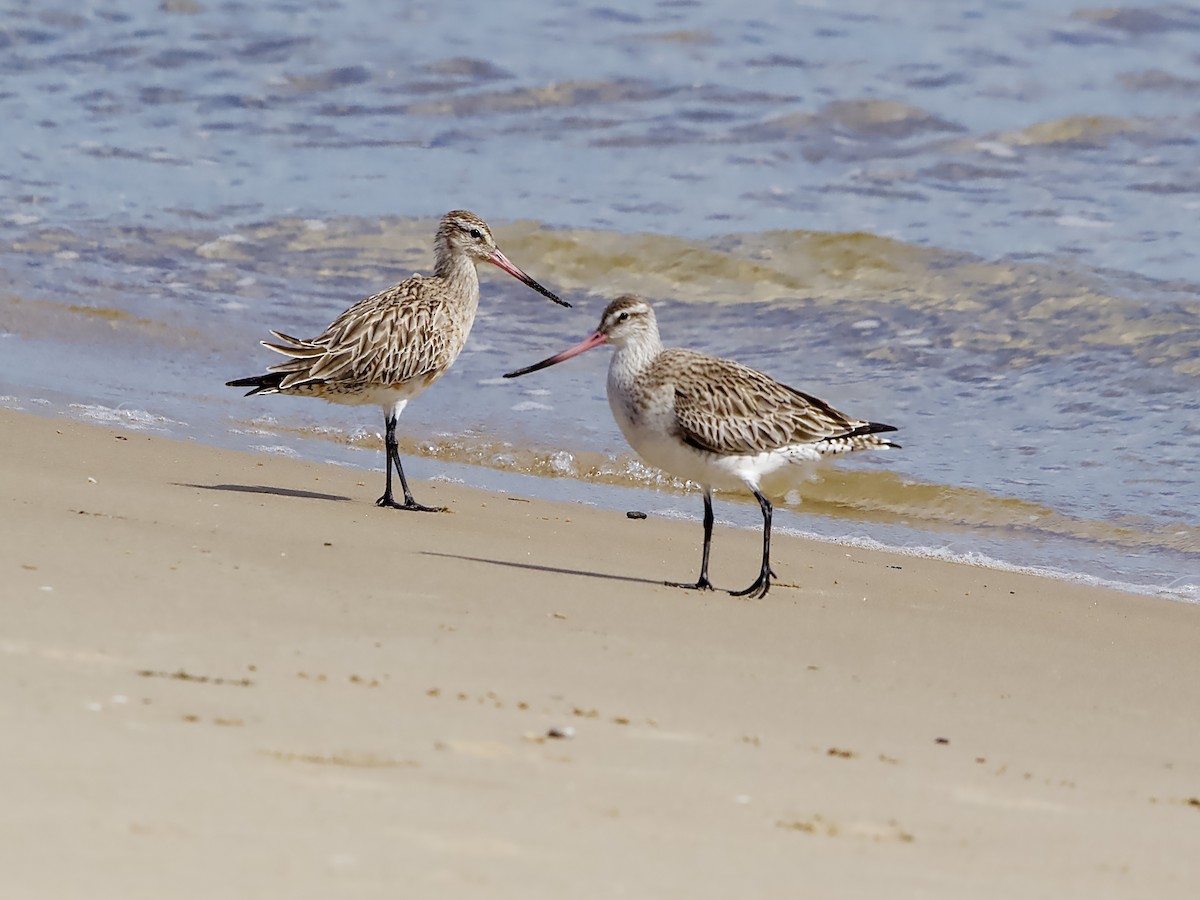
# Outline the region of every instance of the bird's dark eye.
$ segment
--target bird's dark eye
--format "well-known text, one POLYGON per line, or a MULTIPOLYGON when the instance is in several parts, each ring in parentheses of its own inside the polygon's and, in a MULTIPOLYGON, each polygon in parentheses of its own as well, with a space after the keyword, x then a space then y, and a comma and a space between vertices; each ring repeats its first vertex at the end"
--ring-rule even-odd
POLYGON ((629 312, 625 311, 619 314, 616 321, 621 322, 626 321, 630 316, 629 312))
POLYGON ((468 233, 472 238, 477 239, 482 239, 483 236, 481 231, 477 228, 471 228, 468 233))

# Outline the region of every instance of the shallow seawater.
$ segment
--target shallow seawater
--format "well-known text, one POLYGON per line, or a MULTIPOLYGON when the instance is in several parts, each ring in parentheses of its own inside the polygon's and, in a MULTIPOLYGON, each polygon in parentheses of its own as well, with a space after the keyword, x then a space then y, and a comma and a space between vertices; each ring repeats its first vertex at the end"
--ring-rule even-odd
MULTIPOLYGON (((243 398, 222 383, 265 366, 267 329, 311 335, 354 300, 428 266, 437 216, 462 205, 487 217, 508 257, 577 305, 563 311, 496 270, 485 271, 480 319, 452 373, 408 408, 401 423, 411 474, 662 514, 698 515, 695 491, 637 463, 615 429, 604 398, 604 350, 513 382, 498 376, 585 337, 609 298, 631 290, 653 300, 666 342, 737 358, 858 416, 897 425, 903 450, 849 459, 783 498, 780 526, 833 539, 886 544, 1094 577, 1189 600, 1200 598, 1200 224, 1195 132, 1200 121, 1200 14, 1178 5, 781 3, 745 6, 726 2, 634 4, 248 4, 177 0, 156 8, 125 2, 85 11, 49 2, 0 10, 0 114, 7 144, 0 168, 0 403, 235 446, 333 460, 381 474, 380 414, 288 398, 243 398)), ((717 517, 753 527, 756 507, 718 498, 717 517)))

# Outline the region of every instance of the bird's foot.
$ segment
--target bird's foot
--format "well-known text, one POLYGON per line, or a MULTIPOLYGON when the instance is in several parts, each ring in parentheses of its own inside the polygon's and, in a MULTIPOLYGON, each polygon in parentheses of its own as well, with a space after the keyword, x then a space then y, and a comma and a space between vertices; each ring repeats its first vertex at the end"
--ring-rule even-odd
POLYGON ((730 591, 730 596, 741 597, 746 597, 749 599, 760 599, 766 596, 770 588, 770 578, 769 571, 762 573, 756 581, 746 589, 739 591, 730 591))
POLYGON ((376 501, 376 505, 382 508, 389 508, 403 510, 423 512, 432 512, 439 513, 448 511, 447 507, 431 507, 422 505, 418 503, 411 497, 406 498, 404 503, 398 503, 391 497, 386 495, 381 497, 376 501))
POLYGON ((711 591, 715 589, 712 583, 708 580, 707 576, 702 576, 696 583, 689 583, 664 582, 665 585, 689 590, 704 590, 711 591))

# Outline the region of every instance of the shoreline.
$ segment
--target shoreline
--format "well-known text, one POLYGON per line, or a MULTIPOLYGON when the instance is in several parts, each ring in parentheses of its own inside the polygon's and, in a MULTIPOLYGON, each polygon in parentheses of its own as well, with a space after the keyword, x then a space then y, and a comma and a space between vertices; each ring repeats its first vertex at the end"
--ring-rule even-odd
MULTIPOLYGON (((401 885, 422 896, 726 896, 733 883, 760 897, 791 897, 801 882, 812 892, 851 897, 1189 896, 1198 876, 1189 840, 1200 820, 1200 722, 1200 616, 1194 606, 1033 576, 779 536, 772 550, 779 582, 761 602, 668 588, 660 580, 694 575, 701 540, 698 521, 628 520, 623 511, 497 494, 439 481, 413 484, 419 500, 451 506, 452 515, 408 514, 374 508, 381 473, 226 450, 135 432, 0 409, 6 464, 0 471, 7 624, 0 639, 0 700, 9 711, 0 826, 15 857, 5 877, 15 894, 70 897, 393 896, 401 885), (67 846, 81 865, 60 865, 67 846)), ((727 528, 715 537, 711 573, 718 585, 740 587, 757 566, 759 535, 727 528)))
MULTIPOLYGON (((1133 553, 1136 548, 1115 546, 1094 529, 1105 524, 1084 519, 1076 520, 1051 508, 1010 496, 927 482, 916 482, 918 489, 976 494, 975 498, 957 497, 956 503, 1022 504, 1029 515, 1048 514, 1061 520, 1048 536, 1055 542, 1069 542, 1071 523, 1094 532, 1076 537, 1084 542, 1068 568, 1058 561, 1021 560, 1045 533, 1005 533, 1017 525, 1010 511, 1008 524, 960 525, 938 519, 909 521, 893 510, 858 510, 847 518, 838 511, 840 497, 871 496, 881 485, 865 479, 884 477, 883 488, 892 491, 906 478, 882 468, 857 468, 844 465, 827 469, 824 481, 856 480, 841 489, 808 483, 802 490, 802 505, 776 504, 775 534, 789 534, 800 539, 1027 575, 1189 604, 1200 604, 1200 587, 1180 576, 1166 583, 1161 580, 1132 581, 1138 573, 1101 573, 1097 555, 1109 550, 1133 553), (968 550, 950 549, 967 541, 968 550)), ((699 521, 699 494, 665 483, 631 481, 606 470, 620 460, 601 452, 546 446, 523 449, 506 441, 495 441, 491 453, 524 454, 518 466, 489 464, 469 454, 458 454, 469 432, 436 437, 402 435, 399 449, 404 460, 418 460, 417 475, 438 471, 430 480, 501 493, 524 492, 531 478, 538 487, 529 494, 555 503, 588 503, 600 508, 628 503, 654 506, 654 498, 669 498, 659 504, 659 515, 683 521, 699 521), (570 456, 574 467, 570 472, 548 471, 545 461, 559 454, 570 456), (530 459, 540 460, 538 472, 525 469, 530 459), (586 475, 599 467, 600 477, 586 475)), ((238 420, 242 426, 267 429, 261 432, 230 430, 221 441, 212 431, 203 438, 176 435, 173 425, 188 429, 187 423, 167 418, 158 426, 155 414, 132 412, 89 405, 82 416, 48 405, 45 410, 10 407, 10 411, 153 434, 172 440, 201 441, 217 450, 309 461, 382 476, 382 446, 363 446, 361 441, 339 440, 309 430, 317 427, 306 417, 307 426, 283 424, 268 416, 269 426, 252 419, 238 420), (240 444, 229 435, 247 435, 268 444, 240 444)), ((750 495, 718 493, 717 526, 761 532, 761 517, 750 495)), ((635 453, 625 447, 625 459, 639 465, 635 453)), ((430 430, 426 422, 418 431, 426 436, 430 430)), ((83 404, 71 404, 70 409, 85 409, 83 404)))

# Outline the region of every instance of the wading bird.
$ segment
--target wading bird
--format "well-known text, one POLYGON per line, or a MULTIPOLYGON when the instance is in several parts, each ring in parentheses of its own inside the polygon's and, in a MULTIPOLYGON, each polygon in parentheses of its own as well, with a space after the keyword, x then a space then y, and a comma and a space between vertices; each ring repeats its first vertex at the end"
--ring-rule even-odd
POLYGON ((434 242, 435 264, 432 276, 415 275, 354 305, 336 318, 320 336, 303 340, 272 330, 279 343, 263 341, 262 345, 289 358, 269 368, 265 374, 228 381, 227 386, 252 388, 246 394, 286 394, 317 397, 337 404, 382 406, 385 420, 386 492, 375 502, 382 507, 432 512, 445 510, 416 503, 408 486, 397 449, 396 423, 406 404, 445 374, 461 352, 476 316, 480 293, 477 264, 489 262, 560 305, 570 306, 509 261, 497 246, 488 225, 473 213, 457 209, 442 217, 434 242), (402 505, 393 499, 392 467, 399 477, 404 497, 402 505))
POLYGON ((820 400, 736 362, 685 349, 663 349, 653 308, 640 297, 625 295, 611 302, 603 313, 599 328, 582 342, 554 356, 504 376, 517 377, 553 365, 605 343, 615 346, 607 376, 607 393, 612 413, 624 437, 646 463, 702 486, 704 494, 704 541, 700 574, 696 582, 670 585, 694 589, 714 589, 707 575, 713 524, 712 489, 746 489, 757 498, 763 517, 763 547, 760 574, 745 590, 729 592, 735 596, 765 597, 771 585, 770 548, 772 504, 760 487, 765 478, 789 467, 811 465, 831 455, 870 448, 899 446, 877 435, 898 430, 893 426, 849 417, 820 400))

